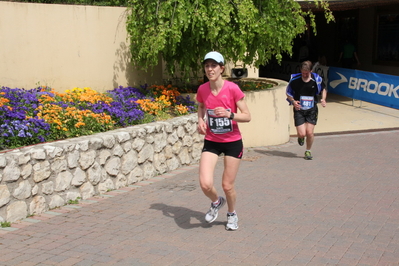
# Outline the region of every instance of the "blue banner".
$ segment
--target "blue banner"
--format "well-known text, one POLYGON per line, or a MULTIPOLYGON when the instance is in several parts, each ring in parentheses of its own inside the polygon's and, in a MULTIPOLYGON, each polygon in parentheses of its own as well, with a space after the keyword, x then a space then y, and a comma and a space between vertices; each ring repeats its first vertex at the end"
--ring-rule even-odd
POLYGON ((328 76, 328 91, 332 93, 344 96, 351 98, 389 107, 399 109, 399 77, 397 76, 375 73, 349 69, 333 67, 329 67, 328 76))

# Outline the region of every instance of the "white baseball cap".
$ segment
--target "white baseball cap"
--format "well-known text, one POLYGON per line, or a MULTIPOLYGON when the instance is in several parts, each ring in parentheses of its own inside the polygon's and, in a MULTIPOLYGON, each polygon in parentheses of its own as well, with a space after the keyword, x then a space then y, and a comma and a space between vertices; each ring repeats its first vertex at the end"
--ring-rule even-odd
POLYGON ((213 51, 208 53, 207 53, 204 58, 203 62, 203 64, 206 60, 211 59, 215 61, 219 64, 223 64, 224 66, 224 60, 223 56, 219 52, 213 51))

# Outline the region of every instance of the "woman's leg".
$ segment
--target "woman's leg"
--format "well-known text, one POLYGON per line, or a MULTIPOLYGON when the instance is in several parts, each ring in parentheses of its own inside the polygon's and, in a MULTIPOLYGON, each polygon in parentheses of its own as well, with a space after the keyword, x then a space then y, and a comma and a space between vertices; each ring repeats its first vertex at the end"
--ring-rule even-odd
POLYGON ((201 188, 203 192, 212 202, 216 202, 218 199, 218 195, 216 190, 214 186, 214 170, 219 156, 216 154, 209 152, 202 152, 200 161, 199 172, 199 179, 201 188))
POLYGON ((224 192, 225 193, 228 206, 228 212, 235 212, 236 198, 235 181, 241 160, 241 159, 236 158, 231 156, 225 156, 224 159, 224 170, 222 180, 222 185, 224 192))

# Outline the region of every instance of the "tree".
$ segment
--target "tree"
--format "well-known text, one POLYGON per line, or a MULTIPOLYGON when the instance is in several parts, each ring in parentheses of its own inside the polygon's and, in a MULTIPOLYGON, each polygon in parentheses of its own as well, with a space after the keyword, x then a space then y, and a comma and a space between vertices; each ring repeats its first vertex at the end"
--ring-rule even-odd
MULTIPOLYGON (((201 66, 200 61, 207 52, 214 50, 221 52, 227 61, 258 65, 264 64, 274 57, 280 62, 283 53, 292 54, 293 39, 299 34, 303 33, 309 23, 315 30, 315 23, 314 14, 310 11, 303 11, 298 3, 293 0, 144 0, 130 0, 128 5, 127 30, 130 40, 132 59, 133 64, 147 69, 158 64, 160 56, 166 63, 167 71, 174 76, 178 68, 186 77, 197 72, 201 66)), ((323 0, 315 0, 314 4, 324 10, 327 21, 333 20, 333 16, 328 8, 328 4, 323 0)))

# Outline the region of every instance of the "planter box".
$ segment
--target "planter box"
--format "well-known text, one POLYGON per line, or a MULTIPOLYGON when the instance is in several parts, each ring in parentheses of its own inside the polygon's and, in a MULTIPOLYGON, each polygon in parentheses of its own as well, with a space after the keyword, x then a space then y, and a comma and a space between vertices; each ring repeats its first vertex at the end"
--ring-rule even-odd
MULTIPOLYGON (((242 133, 244 145, 246 147, 254 147, 276 145, 282 144, 288 142, 290 137, 290 109, 286 100, 286 87, 288 83, 285 81, 274 79, 266 79, 276 83, 276 86, 269 90, 257 91, 248 91, 244 92, 246 96, 246 101, 250 111, 252 119, 249 123, 240 123, 239 127, 242 133)), ((256 80, 262 80, 260 78, 256 80)))

